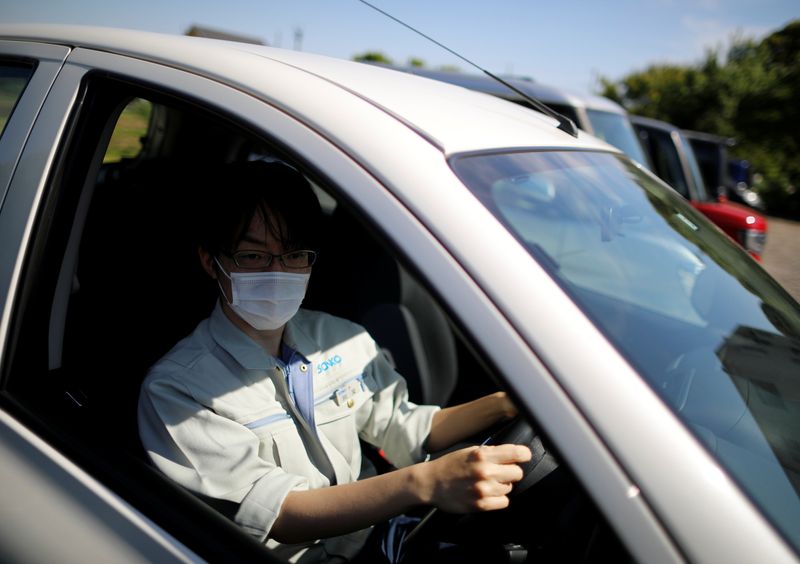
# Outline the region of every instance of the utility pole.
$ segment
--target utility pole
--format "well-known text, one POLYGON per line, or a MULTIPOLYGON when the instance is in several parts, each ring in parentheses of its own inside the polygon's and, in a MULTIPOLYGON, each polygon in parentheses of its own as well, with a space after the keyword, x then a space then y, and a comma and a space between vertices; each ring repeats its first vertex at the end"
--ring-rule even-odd
POLYGON ((298 51, 302 51, 303 32, 302 28, 297 27, 294 31, 294 50, 298 51))

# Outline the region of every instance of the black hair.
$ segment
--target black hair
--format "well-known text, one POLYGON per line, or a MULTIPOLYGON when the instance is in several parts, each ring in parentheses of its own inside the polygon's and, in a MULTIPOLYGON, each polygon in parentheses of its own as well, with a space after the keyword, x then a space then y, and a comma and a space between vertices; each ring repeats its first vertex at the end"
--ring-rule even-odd
POLYGON ((285 250, 302 249, 317 250, 319 245, 319 225, 321 218, 320 204, 307 179, 297 170, 282 162, 249 161, 227 164, 212 171, 201 180, 200 208, 196 214, 197 224, 195 228, 197 244, 213 256, 231 253, 246 234, 254 214, 260 213, 270 234, 281 243, 285 250))

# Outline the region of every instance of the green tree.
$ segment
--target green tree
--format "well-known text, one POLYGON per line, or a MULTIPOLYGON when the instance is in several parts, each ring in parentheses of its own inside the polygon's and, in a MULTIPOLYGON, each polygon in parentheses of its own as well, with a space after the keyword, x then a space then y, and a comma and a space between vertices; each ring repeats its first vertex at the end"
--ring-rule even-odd
POLYGON ((390 65, 394 64, 393 63, 392 59, 387 56, 383 53, 379 51, 368 51, 361 54, 353 55, 352 60, 360 62, 367 62, 380 63, 390 65))
POLYGON ((800 98, 800 19, 767 37, 759 44, 749 43, 741 45, 730 53, 727 68, 729 93, 724 113, 738 142, 737 152, 740 157, 748 159, 763 178, 760 189, 772 213, 800 218, 800 159, 800 114, 797 103, 800 98))
POLYGON ((709 105, 719 104, 718 94, 712 83, 718 72, 715 53, 710 52, 703 63, 697 67, 670 65, 654 65, 641 72, 632 73, 617 83, 601 77, 602 94, 625 106, 631 113, 664 120, 682 127, 694 127, 698 118, 709 105))
POLYGON ((600 79, 601 93, 625 106, 632 113, 664 120, 683 128, 698 130, 736 138, 738 143, 734 150, 737 157, 749 160, 762 180, 756 187, 767 201, 770 213, 800 217, 800 158, 800 109, 797 102, 800 98, 800 19, 758 42, 736 37, 723 60, 718 52, 709 51, 700 63, 693 65, 654 65, 642 71, 631 73, 620 80, 600 79))

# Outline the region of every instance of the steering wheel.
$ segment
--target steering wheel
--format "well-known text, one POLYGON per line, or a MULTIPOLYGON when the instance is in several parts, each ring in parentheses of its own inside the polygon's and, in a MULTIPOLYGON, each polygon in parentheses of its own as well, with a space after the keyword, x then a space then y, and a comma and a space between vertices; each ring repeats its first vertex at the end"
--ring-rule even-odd
MULTIPOLYGON (((514 498, 526 491, 549 475, 558 468, 558 463, 550 452, 546 449, 538 435, 522 416, 517 416, 485 440, 482 445, 520 444, 530 447, 532 455, 531 460, 520 465, 523 471, 523 478, 515 484, 508 497, 514 498)), ((444 513, 433 506, 416 526, 406 537, 403 542, 403 552, 407 552, 406 548, 417 539, 424 537, 422 532, 444 526, 442 521, 461 518, 463 516, 444 513)))
POLYGON ((523 478, 515 484, 512 491, 507 495, 511 498, 518 496, 543 479, 557 468, 558 464, 554 457, 544 446, 540 438, 523 417, 517 416, 487 439, 483 444, 490 445, 513 444, 527 445, 530 449, 532 456, 530 461, 520 464, 523 474, 523 478))

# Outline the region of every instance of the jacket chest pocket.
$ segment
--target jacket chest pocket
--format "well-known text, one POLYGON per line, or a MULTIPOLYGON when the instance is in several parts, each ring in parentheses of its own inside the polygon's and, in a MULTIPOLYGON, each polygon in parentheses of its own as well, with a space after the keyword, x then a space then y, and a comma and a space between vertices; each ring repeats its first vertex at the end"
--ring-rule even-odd
POLYGON ((280 449, 276 437, 289 433, 296 432, 294 423, 288 413, 282 412, 260 418, 249 423, 245 423, 244 426, 251 430, 259 439, 259 457, 273 463, 277 466, 284 466, 283 458, 288 458, 285 454, 281 456, 281 449, 285 452, 289 452, 287 447, 280 449))
POLYGON ((329 484, 326 479, 314 465, 309 457, 302 438, 291 416, 285 413, 283 417, 271 422, 271 424, 252 429, 259 438, 259 456, 281 468, 287 473, 302 476, 308 479, 311 487, 321 487, 329 484))
POLYGON ((362 384, 360 378, 354 378, 333 391, 325 398, 317 402, 315 416, 318 432, 324 435, 350 465, 360 464, 360 452, 359 434, 356 422, 356 411, 368 401, 371 395, 362 384))

